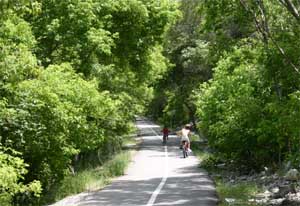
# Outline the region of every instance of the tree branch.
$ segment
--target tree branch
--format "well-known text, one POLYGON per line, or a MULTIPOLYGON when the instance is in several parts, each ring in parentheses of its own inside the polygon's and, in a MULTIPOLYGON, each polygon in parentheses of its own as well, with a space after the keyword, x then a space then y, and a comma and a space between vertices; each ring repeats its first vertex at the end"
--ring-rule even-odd
MULTIPOLYGON (((281 47, 280 46, 273 37, 270 31, 269 32, 269 28, 267 20, 265 13, 266 13, 265 10, 263 2, 263 0, 258 0, 258 3, 257 3, 260 13, 262 20, 262 22, 260 22, 255 11, 249 7, 245 1, 244 0, 240 0, 241 3, 245 10, 252 14, 253 17, 255 22, 256 27, 261 34, 263 35, 264 42, 267 46, 268 44, 268 40, 270 39, 282 56, 293 69, 298 73, 300 73, 299 69, 297 67, 287 55, 283 48, 281 47)), ((279 0, 282 1, 284 1, 283 0, 279 0)))
POLYGON ((279 1, 282 5, 286 7, 286 8, 296 19, 296 20, 300 22, 300 16, 298 11, 295 5, 289 0, 279 0, 279 1))

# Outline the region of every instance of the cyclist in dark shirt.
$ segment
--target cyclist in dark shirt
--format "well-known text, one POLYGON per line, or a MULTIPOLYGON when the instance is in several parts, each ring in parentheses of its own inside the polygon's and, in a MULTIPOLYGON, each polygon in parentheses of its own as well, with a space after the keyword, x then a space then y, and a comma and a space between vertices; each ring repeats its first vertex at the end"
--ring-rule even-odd
POLYGON ((168 140, 168 137, 170 130, 166 127, 164 127, 161 131, 163 134, 163 141, 165 144, 166 140, 168 140))

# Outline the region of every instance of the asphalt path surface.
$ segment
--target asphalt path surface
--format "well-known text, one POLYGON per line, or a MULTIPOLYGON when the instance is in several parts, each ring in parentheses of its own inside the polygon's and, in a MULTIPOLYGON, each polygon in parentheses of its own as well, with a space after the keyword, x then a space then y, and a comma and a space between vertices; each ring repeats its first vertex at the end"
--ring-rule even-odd
POLYGON ((166 145, 162 144, 160 132, 161 128, 147 120, 140 119, 137 123, 143 143, 138 151, 124 176, 115 179, 112 184, 99 191, 87 192, 65 198, 52 206, 185 206, 217 206, 217 200, 214 184, 205 171, 199 167, 199 160, 191 154, 188 158, 183 158, 182 150, 179 149, 179 138, 171 135, 166 145))

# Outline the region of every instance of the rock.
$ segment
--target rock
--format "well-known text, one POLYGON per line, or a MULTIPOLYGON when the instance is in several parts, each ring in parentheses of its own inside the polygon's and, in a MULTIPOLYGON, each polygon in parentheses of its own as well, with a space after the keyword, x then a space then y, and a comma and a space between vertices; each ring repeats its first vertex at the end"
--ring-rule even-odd
POLYGON ((264 180, 268 179, 267 178, 267 176, 263 176, 259 179, 264 180))
POLYGON ((286 174, 284 178, 287 180, 295 181, 299 180, 300 175, 298 170, 296 169, 290 169, 286 174))
POLYGON ((265 192, 257 194, 256 197, 258 199, 267 199, 273 195, 274 194, 269 191, 267 189, 265 192))
MULTIPOLYGON (((246 182, 255 182, 260 188, 264 188, 265 192, 249 197, 248 202, 250 204, 258 205, 279 206, 300 206, 300 174, 300 170, 291 169, 287 171, 285 176, 281 176, 267 168, 265 168, 259 173, 238 173, 235 171, 227 171, 224 177, 225 182, 232 184, 246 182), (298 180, 299 182, 295 182, 298 180)), ((227 205, 240 205, 239 199, 229 198, 225 198, 224 203, 227 205)), ((225 165, 221 164, 217 167, 222 167, 225 165)), ((287 164, 287 169, 289 166, 287 164)))
POLYGON ((227 166, 226 165, 225 163, 220 163, 222 164, 218 164, 215 166, 221 169, 223 169, 227 166))
POLYGON ((236 200, 237 199, 231 198, 225 198, 225 201, 230 204, 230 203, 234 203, 236 200))
POLYGON ((261 204, 267 204, 268 200, 269 199, 262 199, 260 200, 255 200, 256 203, 261 204))
POLYGON ((280 198, 278 199, 273 199, 269 201, 270 204, 275 206, 276 205, 281 206, 284 201, 286 201, 286 199, 284 198, 280 198))
POLYGON ((293 194, 291 193, 286 196, 288 201, 293 203, 292 204, 292 205, 296 205, 296 202, 299 206, 300 204, 300 193, 298 190, 298 192, 293 194))
POLYGON ((273 174, 272 177, 274 179, 278 179, 279 178, 278 174, 273 174))
POLYGON ((265 174, 270 174, 271 172, 271 171, 268 167, 264 167, 264 170, 265 174))
POLYGON ((268 200, 269 199, 260 199, 262 200, 254 199, 249 199, 248 202, 252 204, 250 205, 255 204, 253 205, 262 204, 264 205, 267 204, 268 200))
POLYGON ((278 193, 280 189, 279 188, 278 186, 272 188, 269 190, 273 193, 278 193))
POLYGON ((276 199, 280 198, 284 198, 287 194, 292 193, 296 193, 295 187, 292 185, 280 185, 279 187, 278 185, 279 191, 273 194, 272 197, 276 199))
POLYGON ((257 199, 249 199, 248 202, 254 202, 255 204, 256 200, 257 199))
POLYGON ((248 177, 246 176, 243 176, 239 177, 239 180, 246 181, 244 180, 248 180, 248 177))
POLYGON ((286 199, 279 205, 282 206, 300 206, 300 202, 298 201, 290 200, 286 199))

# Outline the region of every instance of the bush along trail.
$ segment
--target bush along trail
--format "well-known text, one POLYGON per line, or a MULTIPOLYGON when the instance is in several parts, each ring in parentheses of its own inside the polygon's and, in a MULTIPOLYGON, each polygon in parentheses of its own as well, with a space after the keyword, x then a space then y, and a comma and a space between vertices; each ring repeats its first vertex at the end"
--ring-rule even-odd
MULTIPOLYGON (((44 204, 44 198, 59 184, 70 179, 72 175, 80 175, 80 165, 91 166, 104 163, 121 150, 124 135, 131 134, 135 119, 134 115, 142 112, 152 96, 153 85, 167 69, 168 62, 162 53, 163 34, 179 15, 176 4, 166 0, 160 1, 125 0, 72 0, 68 1, 52 0, 17 0, 15 1, 0 1, 0 169, 0 198, 1 206, 20 205, 36 205, 44 204)), ((113 173, 118 171, 107 171, 113 173)))

